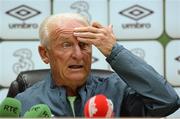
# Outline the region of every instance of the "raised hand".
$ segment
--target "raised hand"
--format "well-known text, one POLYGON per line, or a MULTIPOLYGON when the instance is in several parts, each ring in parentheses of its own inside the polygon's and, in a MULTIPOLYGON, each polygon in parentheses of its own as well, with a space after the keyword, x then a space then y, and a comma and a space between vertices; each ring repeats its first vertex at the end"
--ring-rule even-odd
POLYGON ((102 53, 106 57, 110 55, 113 45, 116 43, 116 38, 114 34, 112 29, 112 25, 110 25, 107 27, 102 26, 102 25, 97 22, 93 22, 91 26, 83 27, 79 27, 74 29, 74 36, 78 38, 76 39, 81 42, 87 43, 88 44, 92 44, 98 48, 102 53))

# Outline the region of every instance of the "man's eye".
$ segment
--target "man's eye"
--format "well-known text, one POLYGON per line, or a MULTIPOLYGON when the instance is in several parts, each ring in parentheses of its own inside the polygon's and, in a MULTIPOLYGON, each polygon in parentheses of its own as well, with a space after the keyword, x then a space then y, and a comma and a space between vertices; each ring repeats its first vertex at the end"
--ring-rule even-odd
POLYGON ((81 49, 85 49, 89 47, 89 44, 81 42, 79 42, 79 45, 81 49))
POLYGON ((67 42, 66 42, 64 43, 63 44, 63 48, 68 48, 72 46, 72 44, 67 42))

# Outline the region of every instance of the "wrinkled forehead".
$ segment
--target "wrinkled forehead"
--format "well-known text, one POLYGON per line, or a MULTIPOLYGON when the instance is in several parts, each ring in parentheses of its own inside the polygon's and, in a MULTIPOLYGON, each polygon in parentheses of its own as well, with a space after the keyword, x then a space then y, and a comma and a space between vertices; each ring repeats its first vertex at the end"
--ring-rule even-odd
POLYGON ((88 25, 80 21, 76 20, 69 20, 65 19, 67 20, 59 20, 58 22, 58 20, 52 23, 49 27, 50 32, 54 34, 54 35, 57 34, 55 35, 66 34, 73 35, 73 29, 79 27, 84 27, 88 25))
POLYGON ((62 22, 64 23, 59 23, 59 27, 61 27, 63 29, 73 29, 77 27, 81 27, 88 26, 83 23, 79 21, 75 20, 69 20, 67 21, 62 22))
POLYGON ((63 20, 59 21, 51 22, 53 23, 49 25, 50 37, 52 39, 58 39, 60 37, 65 35, 71 37, 69 36, 73 36, 73 32, 74 28, 81 27, 83 27, 88 26, 86 24, 80 21, 76 20, 63 20))

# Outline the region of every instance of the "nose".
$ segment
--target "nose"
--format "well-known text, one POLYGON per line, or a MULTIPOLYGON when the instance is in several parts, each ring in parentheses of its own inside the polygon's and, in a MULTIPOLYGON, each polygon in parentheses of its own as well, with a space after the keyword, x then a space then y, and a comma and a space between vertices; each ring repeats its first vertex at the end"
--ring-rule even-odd
POLYGON ((83 54, 81 49, 79 45, 76 45, 74 48, 73 54, 72 55, 74 59, 78 59, 79 60, 83 58, 83 54))

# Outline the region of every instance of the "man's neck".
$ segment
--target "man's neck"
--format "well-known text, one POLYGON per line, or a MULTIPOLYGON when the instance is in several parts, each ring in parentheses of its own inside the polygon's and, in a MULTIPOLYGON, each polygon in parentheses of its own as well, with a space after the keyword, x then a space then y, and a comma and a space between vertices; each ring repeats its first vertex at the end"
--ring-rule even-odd
POLYGON ((70 96, 76 96, 77 94, 77 86, 76 88, 72 88, 71 86, 71 88, 67 87, 65 87, 67 92, 67 95, 70 96))

